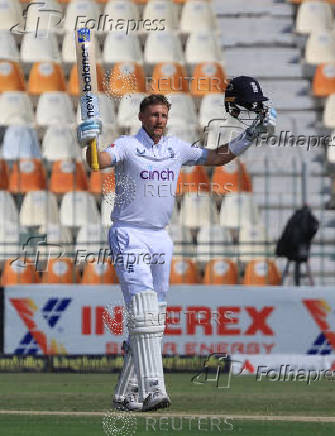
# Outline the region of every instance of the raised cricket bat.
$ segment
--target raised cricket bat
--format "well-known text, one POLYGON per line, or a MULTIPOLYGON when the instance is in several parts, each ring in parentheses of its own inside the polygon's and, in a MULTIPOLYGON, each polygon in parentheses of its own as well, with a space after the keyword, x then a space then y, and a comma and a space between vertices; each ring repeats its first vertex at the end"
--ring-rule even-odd
MULTIPOLYGON (((100 119, 99 105, 98 98, 97 79, 95 53, 95 37, 94 32, 90 29, 82 28, 77 30, 76 31, 76 47, 77 63, 81 116, 83 121, 94 119, 100 119)), ((99 170, 99 164, 97 152, 98 148, 97 140, 93 139, 90 144, 91 154, 91 166, 93 170, 99 170)))

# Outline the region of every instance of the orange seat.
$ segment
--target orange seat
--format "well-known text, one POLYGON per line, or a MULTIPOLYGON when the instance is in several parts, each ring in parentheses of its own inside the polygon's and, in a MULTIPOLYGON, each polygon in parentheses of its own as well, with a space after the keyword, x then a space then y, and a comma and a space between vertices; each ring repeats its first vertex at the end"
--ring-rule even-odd
POLYGON ((188 93, 188 83, 186 78, 187 74, 185 68, 181 65, 177 63, 159 63, 155 65, 153 72, 152 77, 151 89, 147 91, 154 94, 161 94, 182 93, 188 93))
POLYGON ((331 94, 335 93, 335 64, 319 64, 316 69, 313 81, 313 94, 318 97, 325 97, 331 94))
POLYGON ((214 93, 219 94, 225 91, 226 85, 226 78, 225 73, 222 67, 219 63, 200 63, 195 66, 193 73, 191 85, 191 94, 196 97, 214 93))
POLYGON ((212 180, 212 191, 220 195, 224 195, 230 192, 252 192, 252 185, 250 177, 244 164, 237 159, 227 165, 218 167, 215 168, 212 180))
POLYGON ((188 167, 184 166, 182 169, 179 176, 177 184, 177 190, 176 194, 181 195, 193 192, 201 193, 202 192, 210 192, 211 186, 210 181, 207 175, 205 168, 201 166, 188 167))
MULTIPOLYGON (((78 97, 79 95, 79 88, 78 79, 77 66, 78 65, 74 64, 71 70, 70 75, 68 87, 68 93, 72 96, 78 97)), ((104 91, 105 72, 101 64, 96 64, 97 80, 97 85, 99 93, 104 91)))
POLYGON ((19 162, 14 162, 12 170, 9 177, 9 191, 13 193, 25 193, 31 191, 47 190, 47 179, 46 172, 44 168, 41 160, 37 159, 20 159, 19 162))
POLYGON ((1 60, 0 63, 0 92, 9 91, 25 91, 24 76, 23 71, 18 63, 14 62, 7 61, 1 60))
POLYGON ((63 71, 60 65, 56 63, 48 62, 38 62, 34 63, 29 75, 28 86, 28 92, 32 95, 39 95, 45 92, 54 91, 64 91, 66 90, 63 71))
POLYGON ((121 63, 116 63, 112 69, 110 75, 108 87, 105 91, 112 97, 120 97, 124 95, 129 94, 140 92, 145 92, 145 80, 143 67, 138 64, 134 62, 125 62, 121 63))
POLYGON ((118 279, 114 267, 109 260, 108 262, 100 263, 94 262, 86 263, 83 273, 81 283, 86 284, 105 284, 118 283, 118 279))
POLYGON ((281 274, 274 260, 267 259, 255 259, 247 263, 245 270, 243 284, 250 286, 265 286, 269 285, 272 286, 276 286, 281 284, 281 274))
POLYGON ((114 170, 112 169, 107 172, 99 171, 92 171, 91 174, 89 184, 89 192, 93 193, 94 194, 102 194, 102 189, 104 185, 105 181, 106 181, 105 187, 104 188, 104 192, 106 192, 106 188, 107 186, 111 188, 116 186, 115 185, 115 179, 113 182, 114 174, 114 170), (105 180, 108 179, 107 181, 105 180))
POLYGON ((227 259, 212 259, 207 263, 205 267, 204 284, 212 285, 225 284, 238 284, 238 269, 236 263, 231 260, 227 259))
POLYGON ((63 257, 58 259, 49 259, 48 261, 46 270, 42 273, 42 282, 45 283, 80 283, 80 276, 79 272, 76 268, 72 259, 63 257))
POLYGON ((0 159, 0 190, 8 190, 9 186, 9 170, 6 162, 4 159, 0 159))
POLYGON ((3 286, 23 284, 39 283, 39 276, 34 265, 32 259, 27 259, 22 258, 18 259, 7 259, 5 263, 2 276, 1 283, 3 286))
POLYGON ((199 273, 197 267, 196 263, 191 259, 187 258, 173 258, 171 263, 170 280, 170 284, 195 284, 200 283, 199 273))
POLYGON ((50 190, 57 194, 61 194, 72 191, 86 191, 88 188, 88 183, 85 169, 82 162, 75 162, 68 160, 58 160, 53 163, 51 176, 50 181, 50 190))

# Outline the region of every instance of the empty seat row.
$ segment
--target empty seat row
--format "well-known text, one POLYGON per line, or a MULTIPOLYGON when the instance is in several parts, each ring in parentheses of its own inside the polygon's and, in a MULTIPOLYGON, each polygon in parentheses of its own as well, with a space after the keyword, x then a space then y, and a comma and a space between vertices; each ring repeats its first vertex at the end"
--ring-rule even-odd
MULTIPOLYGON (((24 261, 24 259, 8 259, 5 264, 1 281, 3 286, 22 284, 41 283, 48 283, 67 284, 71 283, 94 284, 116 284, 118 281, 113 264, 109 261, 102 263, 94 262, 86 263, 81 278, 79 269, 72 259, 63 257, 58 259, 50 259, 44 269, 41 275, 36 271, 36 267, 30 259, 24 261)), ((228 259, 214 259, 206 265, 204 279, 201 279, 196 263, 191 259, 173 259, 171 264, 170 285, 189 284, 225 285, 238 284, 239 279, 238 274, 238 269, 236 263, 228 259)), ((267 285, 275 286, 280 284, 281 276, 275 261, 270 259, 254 259, 247 264, 243 280, 243 284, 248 285, 266 286, 267 285)))

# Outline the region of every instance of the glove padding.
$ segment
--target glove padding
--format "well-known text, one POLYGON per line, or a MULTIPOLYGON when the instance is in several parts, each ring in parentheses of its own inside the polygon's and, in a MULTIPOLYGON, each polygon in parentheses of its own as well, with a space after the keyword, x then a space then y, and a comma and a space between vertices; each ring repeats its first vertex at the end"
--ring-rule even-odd
POLYGON ((269 108, 263 118, 258 117, 250 127, 246 130, 246 134, 249 140, 252 141, 260 135, 265 134, 269 136, 274 135, 275 129, 277 122, 277 111, 273 108, 269 108))
POLYGON ((82 148, 83 148, 87 147, 92 140, 97 138, 101 133, 102 131, 102 124, 100 120, 96 119, 91 119, 93 120, 88 120, 80 124, 77 128, 77 138, 78 142, 82 148))

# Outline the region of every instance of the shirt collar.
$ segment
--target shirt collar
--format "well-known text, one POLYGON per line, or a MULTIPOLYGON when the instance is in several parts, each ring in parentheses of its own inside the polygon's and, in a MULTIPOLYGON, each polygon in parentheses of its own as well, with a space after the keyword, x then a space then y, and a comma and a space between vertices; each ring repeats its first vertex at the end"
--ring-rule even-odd
POLYGON ((143 128, 140 128, 136 136, 139 141, 145 145, 150 147, 155 145, 157 146, 165 142, 165 138, 163 135, 160 140, 156 145, 153 140, 143 128))

